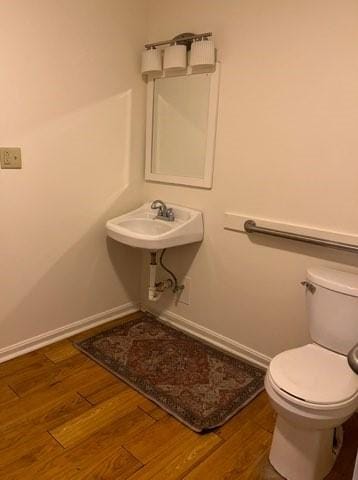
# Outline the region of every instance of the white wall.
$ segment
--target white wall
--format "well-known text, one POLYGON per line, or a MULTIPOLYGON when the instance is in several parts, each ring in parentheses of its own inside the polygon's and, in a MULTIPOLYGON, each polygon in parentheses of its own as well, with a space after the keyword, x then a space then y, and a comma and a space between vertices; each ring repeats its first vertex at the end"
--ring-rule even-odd
POLYGON ((0 6, 0 146, 18 146, 22 148, 23 170, 0 170, 0 349, 20 341, 129 302, 138 300, 140 269, 140 256, 138 252, 106 239, 104 225, 106 220, 141 203, 143 179, 143 153, 145 88, 139 73, 139 53, 145 40, 146 4, 145 0, 3 0, 0 6))
POLYGON ((229 211, 354 233, 358 233, 358 190, 357 186, 358 170, 358 3, 354 0, 226 0, 222 2, 215 0, 196 1, 152 0, 150 7, 148 42, 169 38, 179 33, 213 31, 222 67, 214 181, 214 186, 211 191, 152 183, 146 183, 145 194, 147 200, 157 198, 203 210, 205 218, 205 238, 202 246, 188 246, 168 251, 168 264, 182 275, 186 274, 192 278, 191 306, 171 304, 169 294, 156 308, 170 310, 267 355, 273 354, 309 340, 304 308, 304 292, 299 282, 304 279, 306 267, 310 265, 323 265, 357 271, 358 261, 355 255, 276 239, 264 239, 251 242, 246 235, 223 230, 223 213, 229 211))
POLYGON ((168 263, 177 271, 192 278, 191 305, 173 305, 169 294, 157 307, 161 310, 168 309, 269 356, 308 340, 303 290, 298 281, 303 279, 307 265, 331 265, 357 272, 358 262, 355 256, 274 239, 251 242, 245 235, 223 230, 223 213, 227 210, 354 233, 358 231, 357 203, 358 105, 358 6, 354 0, 238 0, 184 0, 179 4, 173 0, 3 0, 0 6, 1 27, 0 32, 0 146, 22 146, 23 170, 0 170, 0 349, 138 298, 140 273, 139 252, 105 239, 104 220, 139 205, 145 199, 158 198, 202 209, 205 216, 205 239, 202 245, 182 247, 168 251, 168 263), (139 74, 139 54, 145 41, 168 38, 182 31, 214 31, 222 68, 214 182, 212 191, 150 183, 143 188, 143 155, 145 86, 139 74))

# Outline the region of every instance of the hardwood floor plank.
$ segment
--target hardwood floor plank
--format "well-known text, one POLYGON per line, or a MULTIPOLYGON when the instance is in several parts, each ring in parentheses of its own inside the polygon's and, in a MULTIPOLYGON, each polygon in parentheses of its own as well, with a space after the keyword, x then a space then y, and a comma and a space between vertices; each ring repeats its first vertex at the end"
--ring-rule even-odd
POLYGON ((80 354, 78 354, 56 364, 47 359, 48 364, 42 368, 36 369, 26 369, 25 371, 19 372, 11 376, 4 377, 3 381, 7 383, 19 396, 23 397, 47 385, 51 385, 61 381, 70 376, 92 367, 95 363, 85 356, 80 354))
POLYGON ((81 476, 75 478, 88 479, 112 480, 116 479, 125 480, 142 467, 142 464, 128 452, 120 447, 117 451, 108 456, 102 461, 86 471, 81 476))
POLYGON ((71 341, 67 339, 58 342, 50 345, 39 350, 39 352, 43 354, 50 360, 55 363, 57 363, 68 359, 73 356, 78 354, 78 350, 74 347, 71 341))
POLYGON ((57 388, 58 390, 62 390, 66 393, 75 391, 82 395, 85 390, 92 388, 94 388, 99 384, 106 381, 111 382, 116 378, 109 372, 95 363, 93 361, 89 368, 79 372, 75 373, 54 385, 51 385, 51 388, 57 388))
POLYGON ((223 442, 219 437, 214 434, 209 433, 201 436, 196 436, 186 440, 185 442, 177 442, 168 450, 157 456, 146 464, 143 468, 137 471, 134 475, 130 477, 130 480, 148 480, 152 479, 159 480, 173 480, 180 479, 187 472, 208 455, 223 442))
POLYGON ((10 402, 19 398, 16 394, 8 385, 0 383, 0 405, 10 402))
POLYGON ((142 401, 139 405, 139 407, 151 416, 156 420, 159 420, 163 418, 168 416, 168 413, 163 409, 157 405, 155 403, 144 397, 142 401))
MULTIPOLYGON (((51 437, 46 431, 47 428, 56 426, 65 421, 92 407, 85 400, 78 396, 69 398, 60 400, 49 409, 45 406, 36 411, 32 417, 26 417, 21 421, 11 421, 7 426, 0 429, 0 478, 8 478, 11 473, 15 473, 20 471, 24 468, 28 469, 30 465, 38 461, 47 459, 63 452, 63 449, 56 440, 51 437)), ((22 478, 20 472, 18 478, 22 478)))
POLYGON ((95 365, 95 366, 67 378, 60 382, 42 387, 30 394, 20 399, 6 403, 6 409, 0 409, 0 428, 3 427, 17 419, 19 420, 28 416, 40 409, 45 405, 49 405, 56 403, 61 397, 65 397, 72 393, 75 393, 85 387, 91 385, 104 378, 113 377, 107 371, 95 365))
MULTIPOLYGON (((116 383, 117 379, 116 377, 110 374, 106 370, 107 374, 105 376, 101 376, 94 382, 90 383, 86 385, 80 385, 78 389, 77 388, 78 393, 88 401, 88 397, 94 395, 102 390, 107 388, 116 383)), ((106 371, 103 368, 102 371, 106 371)))
POLYGON ((120 393, 116 396, 92 408, 88 411, 64 424, 50 431, 51 435, 65 448, 71 447, 79 443, 104 426, 132 411, 136 409, 140 398, 137 392, 128 389, 120 393))
POLYGON ((2 378, 9 375, 13 375, 15 373, 31 366, 34 364, 40 364, 43 362, 48 362, 48 359, 42 354, 38 351, 34 351, 29 353, 15 358, 6 362, 0 363, 0 378, 2 378))
POLYGON ((228 479, 232 480, 236 479, 240 479, 245 472, 250 467, 257 457, 263 454, 269 446, 271 439, 271 434, 248 420, 242 428, 221 446, 211 455, 201 463, 184 478, 188 480, 199 480, 205 479, 209 480, 228 479))
POLYGON ((154 424, 154 420, 139 409, 135 409, 127 414, 102 428, 96 432, 82 443, 71 449, 65 451, 64 455, 74 463, 80 469, 85 469, 88 462, 94 457, 99 460, 104 459, 116 451, 121 446, 135 436, 148 429, 154 424))
MULTIPOLYGON (((37 479, 45 480, 100 479, 103 478, 97 474, 101 471, 109 473, 110 469, 120 468, 117 463, 122 464, 122 460, 118 459, 119 450, 126 451, 121 449, 121 445, 142 431, 147 429, 154 423, 153 419, 140 410, 136 409, 100 429, 75 447, 63 450, 60 455, 50 457, 46 460, 34 462, 24 470, 19 471, 23 475, 20 480, 29 480, 37 479)), ((126 475, 129 476, 133 471, 142 465, 135 458, 135 463, 131 460, 128 465, 129 467, 126 475)), ((9 476, 6 480, 14 480, 21 477, 15 476, 16 477, 9 476)), ((121 458, 129 458, 130 453, 126 452, 126 457, 121 452, 121 458)), ((122 477, 114 476, 113 479, 122 479, 122 477)))
POLYGON ((77 392, 80 393, 89 389, 95 389, 104 382, 110 383, 116 381, 116 377, 94 363, 88 369, 75 373, 61 381, 55 382, 50 385, 44 385, 19 400, 17 396, 14 401, 10 401, 6 403, 6 409, 0 409, 0 427, 12 422, 15 419, 19 419, 32 413, 46 404, 50 405, 61 398, 77 392))
POLYGON ((118 447, 115 452, 100 459, 93 457, 90 459, 87 458, 87 462, 85 466, 79 467, 68 458, 66 454, 60 455, 48 462, 40 462, 29 468, 21 468, 18 472, 7 477, 7 480, 32 480, 36 478, 43 480, 81 480, 98 479, 102 480, 109 479, 113 480, 116 479, 124 480, 140 468, 141 464, 137 460, 121 447, 118 447))
POLYGON ((269 463, 268 459, 269 451, 269 447, 261 453, 241 475, 240 473, 240 480, 255 480, 253 479, 262 480, 278 480, 277 475, 269 463))
POLYGON ((38 409, 31 412, 24 417, 19 419, 15 418, 11 418, 5 426, 0 426, 0 465, 3 452, 8 449, 19 448, 25 443, 31 439, 34 434, 43 432, 55 428, 85 412, 91 408, 90 404, 84 399, 76 394, 71 394, 70 396, 64 397, 51 404, 40 405, 38 409))
POLYGON ((141 433, 141 435, 134 437, 131 441, 124 444, 124 447, 139 460, 144 464, 146 464, 154 458, 174 448, 177 444, 187 442, 193 439, 199 439, 203 436, 192 431, 172 417, 168 416, 158 421, 147 430, 141 433))
POLYGON ((253 422, 260 426, 262 428, 266 430, 271 433, 273 433, 275 427, 276 419, 277 416, 270 403, 268 402, 257 414, 253 419, 253 422))
MULTIPOLYGON (((26 418, 27 415, 37 410, 42 407, 41 399, 38 395, 34 395, 27 399, 19 399, 9 402, 5 404, 6 408, 1 407, 0 412, 0 428, 6 427, 7 425, 12 423, 16 420, 26 418)), ((43 395, 42 399, 48 403, 55 402, 58 397, 50 394, 51 400, 50 400, 43 395)))
POLYGON ((27 469, 36 462, 40 462, 49 458, 55 457, 63 452, 63 448, 46 432, 41 433, 36 433, 27 436, 26 441, 17 444, 11 445, 7 448, 1 450, 0 457, 0 478, 7 480, 12 477, 18 478, 22 478, 21 473, 22 471, 27 469))
MULTIPOLYGON (((40 360, 38 360, 25 366, 20 370, 18 370, 8 375, 3 375, 1 379, 1 383, 6 384, 10 386, 18 382, 25 381, 28 379, 33 379, 37 376, 46 375, 46 373, 51 371, 54 367, 54 364, 50 360, 44 357, 40 360)), ((34 382, 34 380, 31 381, 34 382)))
POLYGON ((127 384, 118 379, 114 377, 112 382, 108 385, 102 389, 98 389, 90 394, 85 395, 81 394, 93 405, 96 405, 109 399, 114 397, 125 390, 129 390, 131 388, 127 384))

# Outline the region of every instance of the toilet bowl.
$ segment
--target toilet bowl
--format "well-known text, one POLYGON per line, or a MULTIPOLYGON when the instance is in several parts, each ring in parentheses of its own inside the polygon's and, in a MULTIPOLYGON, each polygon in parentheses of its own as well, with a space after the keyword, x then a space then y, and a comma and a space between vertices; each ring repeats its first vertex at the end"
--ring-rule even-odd
POLYGON ((269 457, 272 465, 287 480, 321 480, 330 472, 339 453, 343 440, 342 424, 358 409, 358 377, 350 368, 347 361, 348 348, 358 340, 358 276, 326 269, 315 269, 308 272, 309 283, 306 295, 310 295, 307 300, 311 335, 313 342, 307 345, 280 353, 271 362, 265 378, 265 387, 273 407, 278 414, 269 457), (335 346, 335 350, 328 348, 326 344, 335 346))
POLYGON ((290 480, 302 479, 313 480, 325 478, 333 466, 342 444, 342 431, 340 427, 354 412, 358 407, 358 377, 351 371, 345 357, 314 344, 310 344, 303 347, 285 352, 275 357, 268 370, 265 380, 265 387, 273 407, 278 415, 270 455, 270 462, 281 475, 290 480))

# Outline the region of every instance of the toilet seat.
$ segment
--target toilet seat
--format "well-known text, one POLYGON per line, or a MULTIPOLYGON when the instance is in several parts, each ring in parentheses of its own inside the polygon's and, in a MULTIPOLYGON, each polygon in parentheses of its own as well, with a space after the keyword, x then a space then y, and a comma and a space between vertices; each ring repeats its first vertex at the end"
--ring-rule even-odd
POLYGON ((296 404, 315 409, 329 409, 344 406, 356 400, 358 395, 358 377, 350 369, 345 356, 326 349, 316 344, 309 344, 301 347, 283 352, 275 357, 270 364, 268 373, 273 387, 279 394, 296 404))

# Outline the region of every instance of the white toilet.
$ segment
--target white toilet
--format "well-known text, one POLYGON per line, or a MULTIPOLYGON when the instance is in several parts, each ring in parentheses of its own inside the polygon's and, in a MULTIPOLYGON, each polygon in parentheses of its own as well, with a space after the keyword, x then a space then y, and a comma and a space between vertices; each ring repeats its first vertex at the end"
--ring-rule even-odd
POLYGON ((322 480, 332 468, 343 441, 342 424, 358 409, 358 376, 350 368, 347 361, 347 353, 358 341, 358 275, 324 268, 312 268, 307 271, 306 299, 312 343, 279 354, 271 361, 265 380, 265 387, 273 407, 278 414, 270 454, 270 461, 274 468, 285 478, 291 480, 322 480))

